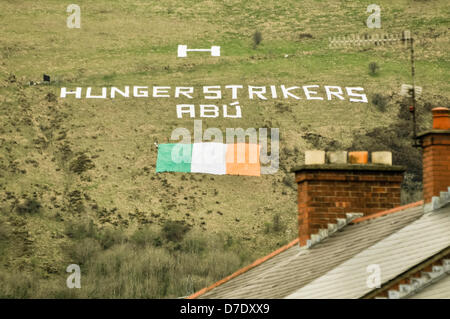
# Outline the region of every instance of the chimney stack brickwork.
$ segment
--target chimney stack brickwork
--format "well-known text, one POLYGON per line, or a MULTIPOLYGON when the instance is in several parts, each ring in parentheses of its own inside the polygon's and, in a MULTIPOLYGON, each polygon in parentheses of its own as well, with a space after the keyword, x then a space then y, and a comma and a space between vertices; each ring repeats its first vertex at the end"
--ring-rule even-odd
MULTIPOLYGON (((300 246, 307 246, 313 234, 319 234, 322 229, 328 229, 330 224, 337 224, 339 219, 345 219, 347 213, 362 213, 366 216, 393 208, 400 205, 401 184, 403 180, 404 167, 398 166, 392 166, 392 152, 372 152, 369 165, 369 153, 365 151, 348 152, 344 151, 330 152, 317 150, 305 152, 305 165, 293 169, 298 187, 298 218, 299 240, 300 246)), ((432 202, 432 198, 450 189, 450 109, 442 107, 433 109, 433 129, 419 135, 423 149, 423 185, 425 206, 432 202)))
POLYGON ((431 202, 433 196, 439 196, 441 192, 447 191, 450 184, 450 110, 447 108, 440 107, 432 109, 433 115, 433 125, 432 129, 419 135, 422 142, 423 154, 423 182, 424 202, 427 203, 431 202))
MULTIPOLYGON (((304 165, 293 169, 298 187, 298 214, 299 236, 300 245, 305 247, 312 234, 317 234, 320 229, 327 229, 329 224, 336 224, 338 218, 345 218, 347 213, 361 213, 368 215, 392 208, 400 204, 400 196, 404 167, 375 163, 367 164, 368 153, 362 152, 349 152, 348 157, 360 164, 352 164, 342 163, 342 151, 338 157, 328 153, 327 159, 339 158, 339 163, 327 163, 304 165)), ((376 157, 383 163, 389 163, 392 155, 388 152, 378 152, 376 157)))

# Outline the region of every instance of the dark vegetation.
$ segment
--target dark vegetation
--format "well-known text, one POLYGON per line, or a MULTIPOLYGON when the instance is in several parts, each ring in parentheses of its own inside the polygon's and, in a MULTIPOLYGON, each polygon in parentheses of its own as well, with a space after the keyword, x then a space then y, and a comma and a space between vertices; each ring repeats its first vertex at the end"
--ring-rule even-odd
MULTIPOLYGON (((100 229, 91 221, 69 221, 64 234, 72 240, 69 245, 63 247, 68 255, 67 263, 80 264, 82 289, 66 289, 66 279, 68 274, 60 272, 50 279, 37 270, 24 274, 18 272, 8 273, 0 272, 0 297, 5 298, 72 298, 76 297, 103 298, 145 298, 182 297, 191 294, 207 285, 224 277, 240 267, 251 262, 256 258, 249 249, 233 240, 232 236, 226 234, 208 235, 189 230, 185 225, 176 221, 168 221, 161 227, 152 225, 139 228, 127 236, 123 229, 107 228, 100 229)), ((0 219, 0 239, 5 240, 9 235, 9 226, 0 219)), ((278 232, 282 228, 278 216, 270 230, 278 232)))
POLYGON ((386 111, 386 107, 389 100, 389 98, 378 93, 376 93, 372 96, 371 101, 373 105, 375 105, 378 110, 382 112, 386 111))
POLYGON ((28 214, 39 213, 41 206, 41 205, 36 199, 32 198, 24 198, 16 200, 15 205, 15 209, 18 214, 28 214))
POLYGON ((253 35, 253 48, 255 49, 259 46, 262 41, 263 37, 262 39, 262 33, 259 31, 255 31, 255 33, 253 35))
POLYGON ((369 66, 369 73, 372 75, 376 75, 376 74, 379 69, 379 65, 375 62, 370 62, 368 66, 369 66))
POLYGON ((265 226, 264 232, 267 234, 272 233, 277 234, 275 233, 279 233, 285 230, 286 228, 281 219, 281 215, 279 213, 275 213, 277 214, 273 215, 272 222, 270 223, 266 223, 265 226))

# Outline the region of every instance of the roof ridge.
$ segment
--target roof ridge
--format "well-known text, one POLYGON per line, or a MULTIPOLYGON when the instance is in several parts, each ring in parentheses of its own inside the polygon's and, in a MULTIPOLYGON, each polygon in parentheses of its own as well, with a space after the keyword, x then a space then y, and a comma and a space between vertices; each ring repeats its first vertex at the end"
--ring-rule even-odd
POLYGON ((335 232, 339 231, 348 225, 354 220, 362 217, 363 213, 346 213, 346 218, 337 218, 335 223, 328 223, 327 229, 320 229, 317 234, 311 234, 309 239, 307 241, 307 246, 301 246, 308 249, 316 244, 321 242, 326 239, 331 237, 335 232))
POLYGON ((204 288, 189 296, 185 299, 194 299, 219 286, 240 275, 261 264, 271 258, 285 251, 293 246, 299 242, 298 236, 296 239, 274 251, 267 255, 256 260, 251 264, 244 267, 238 270, 232 274, 224 278, 205 288, 204 288))
POLYGON ((449 186, 447 191, 441 191, 439 196, 432 196, 432 201, 424 205, 424 212, 427 213, 441 208, 445 206, 450 203, 450 186, 449 186))
POLYGON ((350 222, 350 224, 354 224, 373 219, 387 215, 405 210, 406 209, 415 207, 420 206, 424 204, 424 203, 423 199, 419 201, 400 206, 387 210, 383 211, 373 214, 357 218, 350 222))

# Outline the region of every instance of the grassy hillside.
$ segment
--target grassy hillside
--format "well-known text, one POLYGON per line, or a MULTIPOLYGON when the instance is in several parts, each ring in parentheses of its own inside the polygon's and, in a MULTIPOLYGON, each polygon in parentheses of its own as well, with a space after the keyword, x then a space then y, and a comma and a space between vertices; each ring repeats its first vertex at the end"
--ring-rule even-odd
MULTIPOLYGON (((368 29, 366 25, 368 1, 254 1, 166 1, 122 0, 76 1, 81 8, 81 29, 67 29, 67 4, 57 0, 37 1, 4 0, 0 4, 0 286, 0 297, 177 297, 186 295, 230 273, 239 267, 295 238, 297 222, 296 191, 290 167, 302 162, 305 149, 343 149, 390 150, 394 152, 394 163, 408 165, 403 202, 409 202, 420 196, 421 179, 420 152, 411 146, 411 123, 407 100, 398 95, 402 83, 411 83, 408 49, 402 46, 379 46, 328 48, 328 38, 337 36, 394 33, 410 30, 416 39, 416 84, 424 89, 418 103, 419 128, 427 128, 431 120, 430 109, 436 106, 449 106, 449 6, 446 0, 422 0, 376 1, 381 8, 381 29, 368 29), (197 92, 205 85, 227 85, 232 84, 263 86, 275 85, 298 86, 310 84, 364 87, 370 103, 281 99, 250 100, 246 94, 240 94, 239 101, 243 108, 243 119, 203 119, 203 127, 280 128, 280 169, 276 174, 259 177, 216 176, 203 174, 155 173, 157 151, 153 142, 167 143, 174 128, 183 127, 193 130, 193 119, 177 119, 175 105, 181 103, 201 104, 209 101, 196 94, 194 100, 121 98, 101 100, 91 99, 59 98, 60 87, 101 87, 133 85, 162 86, 176 86, 194 86, 197 92), (220 44, 222 51, 220 59, 199 52, 182 59, 176 56, 177 44, 186 44, 191 48, 204 48, 220 44), (66 289, 66 267, 73 263, 81 264, 83 289, 66 289), (43 73, 52 75, 52 84, 29 85, 30 81, 40 81, 43 73), (252 35, 261 31, 262 41, 255 47, 252 35), (371 75, 368 66, 373 61, 381 68, 371 75)), ((213 102, 220 105, 231 101, 228 91, 222 100, 213 102)))

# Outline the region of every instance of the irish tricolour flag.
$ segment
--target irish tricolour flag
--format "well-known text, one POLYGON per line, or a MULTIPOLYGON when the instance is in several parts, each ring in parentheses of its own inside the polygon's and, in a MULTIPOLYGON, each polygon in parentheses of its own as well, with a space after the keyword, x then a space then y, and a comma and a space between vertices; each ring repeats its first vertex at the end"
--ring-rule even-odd
POLYGON ((158 147, 158 152, 156 172, 181 172, 204 173, 223 175, 237 175, 260 176, 260 162, 259 158, 260 152, 260 148, 259 144, 243 143, 227 144, 210 142, 205 143, 183 144, 160 144, 158 147))

